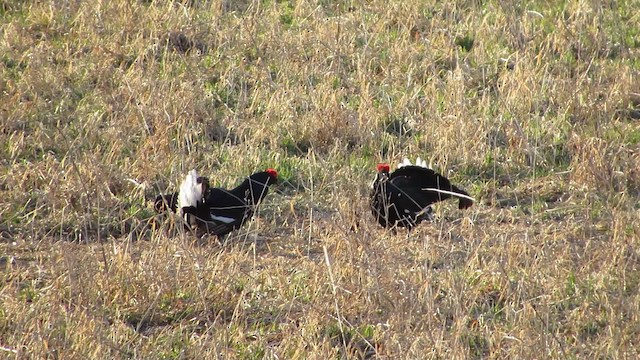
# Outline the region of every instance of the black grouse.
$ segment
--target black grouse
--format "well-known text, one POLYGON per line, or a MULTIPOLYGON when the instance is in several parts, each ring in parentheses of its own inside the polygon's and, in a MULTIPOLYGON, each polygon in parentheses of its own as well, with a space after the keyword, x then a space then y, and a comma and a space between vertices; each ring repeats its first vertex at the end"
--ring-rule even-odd
POLYGON ((372 186, 370 197, 371 209, 379 224, 386 228, 401 227, 412 228, 423 221, 433 219, 431 204, 453 197, 459 198, 459 209, 466 209, 472 206, 474 199, 465 191, 455 186, 445 177, 428 168, 425 161, 418 158, 415 165, 405 158, 395 171, 390 174, 390 168, 388 164, 378 164, 377 168, 378 172, 372 186))
POLYGON ((195 170, 190 171, 182 183, 179 192, 167 195, 159 195, 156 199, 155 208, 159 213, 170 209, 175 212, 179 208, 186 223, 190 228, 194 229, 221 237, 239 228, 248 220, 252 218, 256 208, 266 195, 270 185, 277 183, 278 177, 277 171, 273 169, 267 169, 266 171, 255 173, 244 180, 240 185, 233 189, 211 188, 207 178, 199 177, 195 170))

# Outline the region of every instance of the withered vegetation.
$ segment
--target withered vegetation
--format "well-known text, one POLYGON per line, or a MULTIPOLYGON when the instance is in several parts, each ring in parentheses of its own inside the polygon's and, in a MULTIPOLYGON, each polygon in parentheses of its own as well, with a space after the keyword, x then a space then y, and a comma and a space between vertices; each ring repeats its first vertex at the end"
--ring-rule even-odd
POLYGON ((425 359, 568 358, 607 359, 635 358, 640 344, 640 17, 633 1, 456 1, 155 1, 6 1, 0 5, 0 359, 327 359, 334 358, 425 359), (175 190, 186 171, 194 167, 218 186, 231 186, 249 173, 269 167, 277 168, 284 181, 269 194, 254 221, 221 242, 184 233, 174 217, 156 218, 149 200, 159 193, 175 190), (398 234, 379 228, 368 208, 368 189, 379 161, 395 163, 405 156, 420 156, 479 200, 471 210, 458 211, 455 202, 438 204, 435 221, 398 234))

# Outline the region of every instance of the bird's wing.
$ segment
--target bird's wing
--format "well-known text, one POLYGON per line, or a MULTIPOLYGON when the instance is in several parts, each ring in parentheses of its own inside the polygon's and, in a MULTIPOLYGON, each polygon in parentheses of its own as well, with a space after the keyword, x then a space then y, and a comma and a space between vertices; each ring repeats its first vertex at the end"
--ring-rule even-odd
POLYGON ((460 199, 459 209, 465 209, 471 206, 475 200, 464 190, 459 188, 451 183, 449 179, 431 169, 417 166, 407 166, 396 170, 392 175, 392 178, 406 178, 403 184, 406 191, 409 189, 416 189, 423 192, 428 200, 429 204, 439 201, 447 199, 453 196, 460 199))
POLYGON ((473 202, 475 201, 475 199, 465 193, 462 193, 462 190, 459 192, 448 191, 435 188, 422 188, 423 191, 435 192, 438 193, 450 195, 455 197, 469 200, 473 202))
POLYGON ((389 182, 388 186, 390 197, 390 202, 401 208, 402 212, 418 212, 420 211, 434 202, 430 194, 421 190, 420 186, 415 181, 412 177, 406 176, 395 176, 389 182))

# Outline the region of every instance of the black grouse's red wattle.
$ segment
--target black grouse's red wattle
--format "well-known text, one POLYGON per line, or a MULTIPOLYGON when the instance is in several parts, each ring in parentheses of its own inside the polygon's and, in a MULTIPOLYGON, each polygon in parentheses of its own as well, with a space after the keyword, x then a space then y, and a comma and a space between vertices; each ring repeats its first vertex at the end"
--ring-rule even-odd
POLYGON ((390 173, 390 167, 386 164, 378 164, 378 172, 372 186, 370 197, 371 209, 379 224, 386 228, 401 227, 411 228, 423 221, 432 219, 432 204, 453 197, 459 198, 459 209, 465 209, 471 207, 474 201, 467 192, 454 185, 445 177, 428 168, 425 162, 417 158, 415 166, 406 158, 394 172, 390 173))
POLYGON ((162 196, 158 196, 155 207, 159 212, 170 208, 175 212, 178 207, 186 223, 192 228, 214 235, 223 236, 240 227, 248 220, 252 218, 256 208, 267 194, 270 185, 277 183, 278 177, 277 171, 272 168, 265 171, 256 173, 250 176, 234 189, 210 188, 208 179, 198 177, 194 170, 189 173, 181 185, 179 193, 162 196))

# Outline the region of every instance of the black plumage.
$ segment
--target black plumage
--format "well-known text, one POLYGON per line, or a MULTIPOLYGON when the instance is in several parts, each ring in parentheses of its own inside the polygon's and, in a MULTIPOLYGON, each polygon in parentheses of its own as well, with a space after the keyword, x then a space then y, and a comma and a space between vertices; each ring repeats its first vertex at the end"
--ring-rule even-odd
POLYGON ((386 228, 401 227, 411 228, 423 221, 432 219, 432 204, 453 197, 459 198, 459 209, 465 209, 473 206, 473 200, 467 192, 454 185, 445 177, 426 167, 426 163, 418 159, 413 166, 406 158, 399 168, 390 174, 390 166, 386 164, 378 164, 378 172, 372 186, 370 197, 370 203, 372 212, 379 224, 386 228))
POLYGON ((163 213, 169 210, 176 212, 178 199, 178 192, 168 194, 161 194, 156 197, 154 203, 154 209, 159 213, 163 213))
POLYGON ((219 236, 223 236, 241 227, 244 223, 252 218, 257 207, 267 194, 270 185, 277 183, 278 175, 274 169, 267 170, 253 174, 244 180, 240 185, 233 189, 229 190, 221 188, 211 188, 205 197, 204 205, 207 209, 208 217, 203 217, 197 213, 198 221, 198 227, 202 228, 207 232, 219 236))
POLYGON ((181 191, 193 194, 190 198, 182 197, 177 193, 156 197, 155 209, 159 211, 169 208, 175 212, 179 207, 186 223, 192 229, 221 237, 239 228, 252 218, 257 207, 267 194, 270 185, 277 183, 278 177, 277 171, 272 168, 265 171, 256 173, 248 177, 239 185, 233 189, 213 188, 209 187, 208 179, 189 174, 181 186, 181 191), (194 177, 198 180, 193 182, 194 177), (199 184, 204 184, 200 188, 199 184))

